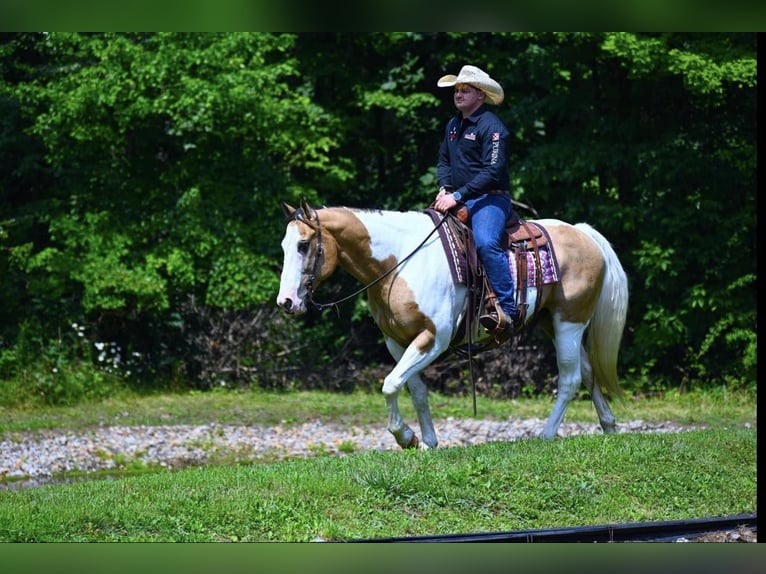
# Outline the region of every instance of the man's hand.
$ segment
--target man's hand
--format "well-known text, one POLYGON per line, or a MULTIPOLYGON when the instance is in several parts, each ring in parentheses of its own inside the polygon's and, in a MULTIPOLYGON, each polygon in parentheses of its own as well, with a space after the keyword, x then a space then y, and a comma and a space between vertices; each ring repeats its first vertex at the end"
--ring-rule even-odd
POLYGON ((452 197, 452 193, 448 193, 443 186, 439 191, 434 202, 434 209, 442 213, 446 213, 450 209, 457 205, 457 201, 452 197))

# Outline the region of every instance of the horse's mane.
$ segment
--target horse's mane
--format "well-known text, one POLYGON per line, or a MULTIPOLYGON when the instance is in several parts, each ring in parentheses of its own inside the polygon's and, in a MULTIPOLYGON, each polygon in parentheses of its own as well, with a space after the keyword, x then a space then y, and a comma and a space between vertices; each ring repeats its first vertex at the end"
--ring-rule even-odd
POLYGON ((322 209, 343 209, 358 213, 373 213, 377 214, 390 213, 420 213, 424 211, 421 209, 396 210, 390 209, 377 208, 357 207, 339 205, 337 206, 322 206, 322 209))

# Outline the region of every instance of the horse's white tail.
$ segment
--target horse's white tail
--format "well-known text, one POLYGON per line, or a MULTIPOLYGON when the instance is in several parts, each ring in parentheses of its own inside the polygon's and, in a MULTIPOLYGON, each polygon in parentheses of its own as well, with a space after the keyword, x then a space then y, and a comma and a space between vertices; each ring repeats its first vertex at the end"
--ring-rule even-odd
POLYGON ((629 295, 627 277, 616 253, 607 239, 590 225, 578 222, 575 227, 584 232, 598 244, 604 255, 606 268, 602 287, 593 317, 589 326, 586 341, 586 348, 593 371, 594 383, 614 396, 623 396, 624 390, 619 387, 617 372, 617 361, 626 319, 629 295))

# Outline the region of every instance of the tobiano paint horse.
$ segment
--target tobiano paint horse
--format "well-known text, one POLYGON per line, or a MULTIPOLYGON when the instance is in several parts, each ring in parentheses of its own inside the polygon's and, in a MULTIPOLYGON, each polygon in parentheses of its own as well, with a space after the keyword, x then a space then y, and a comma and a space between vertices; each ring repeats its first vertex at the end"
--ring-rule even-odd
MULTIPOLYGON (((438 446, 425 384, 420 374, 461 337, 460 325, 467 312, 468 287, 455 280, 433 218, 422 210, 401 212, 340 207, 313 208, 302 200, 299 209, 283 204, 287 220, 286 231, 281 244, 284 258, 277 304, 289 314, 302 314, 313 302, 313 291, 339 267, 359 281, 367 292, 369 308, 397 365, 386 375, 382 388, 388 411, 387 428, 401 448, 433 448, 438 446), (406 383, 417 415, 422 441, 405 422, 398 407, 398 397, 406 383)), ((615 418, 604 395, 622 395, 617 376, 617 360, 627 313, 628 280, 620 262, 608 240, 587 223, 571 224, 555 219, 539 219, 556 253, 558 278, 537 288, 516 284, 517 290, 524 288, 529 310, 525 324, 537 319, 537 323, 554 342, 558 373, 557 398, 539 437, 554 440, 570 403, 583 383, 589 392, 604 433, 616 433, 615 418)), ((476 336, 485 336, 478 327, 476 336)))

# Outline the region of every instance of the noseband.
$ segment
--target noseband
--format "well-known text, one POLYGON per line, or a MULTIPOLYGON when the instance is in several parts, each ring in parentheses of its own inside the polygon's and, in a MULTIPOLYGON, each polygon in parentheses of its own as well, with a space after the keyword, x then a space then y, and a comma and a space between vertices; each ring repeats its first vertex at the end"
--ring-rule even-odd
POLYGON ((307 277, 306 282, 306 288, 309 296, 309 300, 316 308, 320 309, 334 304, 318 304, 313 300, 314 287, 314 283, 320 271, 324 252, 321 226, 318 213, 316 213, 316 226, 306 221, 302 214, 301 210, 296 209, 287 220, 287 224, 293 221, 299 221, 310 227, 316 228, 317 242, 316 256, 314 258, 311 273, 303 271, 303 275, 307 277))

